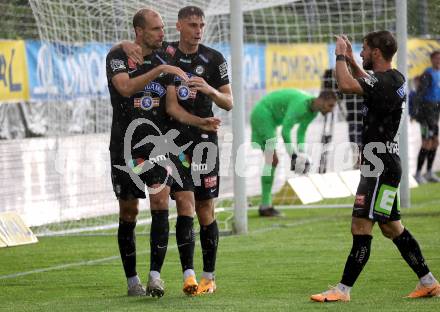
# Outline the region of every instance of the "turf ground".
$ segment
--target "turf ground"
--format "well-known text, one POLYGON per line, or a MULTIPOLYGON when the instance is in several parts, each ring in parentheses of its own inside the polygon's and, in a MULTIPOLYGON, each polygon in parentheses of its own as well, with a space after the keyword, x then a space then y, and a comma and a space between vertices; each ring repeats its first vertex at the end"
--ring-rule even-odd
MULTIPOLYGON (((126 298, 126 286, 114 236, 56 237, 43 237, 38 244, 0 249, 0 311, 329 311, 440 311, 440 298, 412 300, 402 298, 416 286, 417 278, 401 258, 393 243, 381 236, 380 232, 375 228, 370 260, 352 291, 352 301, 348 303, 319 304, 308 301, 310 294, 325 290, 329 284, 335 284, 339 281, 351 243, 350 226, 351 209, 311 209, 285 210, 286 217, 277 219, 259 219, 255 211, 249 212, 249 234, 242 236, 226 236, 221 238, 217 266, 218 293, 201 297, 187 298, 181 291, 182 283, 178 255, 174 239, 170 239, 170 246, 162 273, 167 288, 165 296, 160 299, 146 297, 138 298, 126 298)), ((430 184, 420 187, 412 192, 413 208, 403 210, 403 222, 417 238, 432 272, 440 278, 440 185, 430 184)), ((148 258, 148 236, 138 234, 138 271, 142 279, 146 277, 148 258)), ((201 271, 201 251, 197 245, 195 259, 196 271, 201 271)), ((145 234, 146 229, 138 229, 145 234)))

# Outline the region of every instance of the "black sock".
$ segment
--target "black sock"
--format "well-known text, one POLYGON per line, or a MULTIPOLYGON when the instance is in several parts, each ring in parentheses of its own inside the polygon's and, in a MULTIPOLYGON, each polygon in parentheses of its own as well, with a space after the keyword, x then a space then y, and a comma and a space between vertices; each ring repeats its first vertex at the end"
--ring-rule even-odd
POLYGON ((126 277, 129 278, 137 275, 136 268, 136 243, 135 232, 136 222, 129 222, 119 219, 119 225, 117 234, 119 249, 124 270, 126 277))
POLYGON ((420 172, 422 168, 429 151, 423 148, 421 148, 418 155, 417 162, 417 171, 420 172))
POLYGON ((205 226, 201 226, 200 231, 200 238, 203 256, 203 272, 215 272, 216 257, 218 245, 219 235, 218 225, 215 219, 210 225, 205 226))
POLYGON ((195 242, 195 236, 193 226, 193 218, 188 216, 178 216, 176 224, 176 239, 182 267, 183 272, 188 269, 194 269, 193 260, 194 256, 195 242))
POLYGON ((432 150, 428 151, 427 156, 427 171, 431 171, 432 169, 433 164, 435 157, 437 149, 432 150))
POLYGON ((369 258, 371 246, 372 235, 353 235, 353 243, 352 248, 346 262, 342 278, 341 283, 347 286, 352 287, 358 277, 362 271, 369 258))
POLYGON ((168 210, 156 210, 151 212, 152 218, 152 222, 150 232, 150 271, 155 271, 160 272, 164 261, 168 245, 169 231, 168 210))
POLYGON ((405 261, 406 261, 411 268, 417 275, 420 278, 429 273, 430 271, 423 257, 421 250, 417 241, 416 240, 407 229, 404 229, 403 233, 392 241, 396 245, 405 261))

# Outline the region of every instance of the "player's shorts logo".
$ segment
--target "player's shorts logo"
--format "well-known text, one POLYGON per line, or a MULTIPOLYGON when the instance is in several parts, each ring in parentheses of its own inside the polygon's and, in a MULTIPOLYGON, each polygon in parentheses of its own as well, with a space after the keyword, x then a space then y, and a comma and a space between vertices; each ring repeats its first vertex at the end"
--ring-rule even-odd
POLYGON ((195 71, 198 75, 202 75, 203 74, 205 70, 203 66, 202 65, 198 65, 195 69, 195 71))
POLYGON ((141 98, 141 106, 140 104, 141 109, 146 110, 150 110, 153 106, 153 100, 150 96, 146 96, 141 98))
POLYGON ((188 99, 190 95, 190 91, 189 87, 185 85, 182 85, 177 88, 177 94, 179 99, 182 100, 186 100, 188 99))

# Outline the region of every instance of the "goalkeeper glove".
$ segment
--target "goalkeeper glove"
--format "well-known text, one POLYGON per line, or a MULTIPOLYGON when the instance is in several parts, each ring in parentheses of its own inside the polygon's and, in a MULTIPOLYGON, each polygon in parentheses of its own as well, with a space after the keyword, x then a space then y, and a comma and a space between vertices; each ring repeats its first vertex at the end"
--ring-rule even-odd
POLYGON ((307 154, 303 153, 299 153, 297 154, 293 153, 291 157, 291 171, 293 171, 299 174, 304 174, 308 173, 311 167, 311 160, 309 156, 307 154))

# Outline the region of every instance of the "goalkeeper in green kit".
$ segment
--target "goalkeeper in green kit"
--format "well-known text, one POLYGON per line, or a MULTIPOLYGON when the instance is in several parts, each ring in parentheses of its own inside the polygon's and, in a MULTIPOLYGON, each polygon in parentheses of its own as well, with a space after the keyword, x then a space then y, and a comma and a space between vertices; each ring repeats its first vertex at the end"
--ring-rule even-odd
POLYGON ((265 159, 265 163, 261 180, 262 198, 262 202, 259 208, 259 215, 265 217, 280 216, 280 212, 273 207, 272 202, 272 196, 271 192, 274 179, 275 169, 278 163, 278 157, 275 150, 276 144, 276 128, 282 125, 282 136, 285 143, 288 154, 291 155, 291 170, 300 173, 305 173, 310 169, 311 163, 308 155, 304 153, 304 141, 307 128, 319 112, 325 114, 333 110, 337 100, 336 94, 331 91, 322 91, 317 97, 297 89, 281 89, 268 94, 261 99, 254 107, 251 114, 252 143, 262 149, 265 159), (299 125, 297 132, 297 150, 293 147, 291 139, 291 130, 295 124, 299 125))

